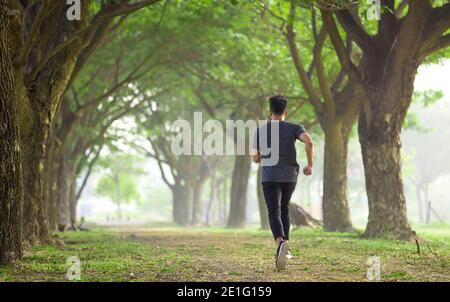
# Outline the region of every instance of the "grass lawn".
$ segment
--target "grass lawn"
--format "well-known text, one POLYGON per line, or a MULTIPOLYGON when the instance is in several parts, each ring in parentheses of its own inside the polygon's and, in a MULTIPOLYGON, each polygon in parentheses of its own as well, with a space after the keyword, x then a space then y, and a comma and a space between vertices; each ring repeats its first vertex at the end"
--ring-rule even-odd
POLYGON ((5 267, 0 269, 0 281, 65 281, 66 261, 69 256, 78 256, 81 261, 81 281, 366 281, 367 261, 369 256, 379 256, 381 261, 381 281, 450 281, 450 226, 442 227, 415 227, 418 234, 429 242, 433 254, 428 249, 424 241, 421 245, 421 255, 417 254, 416 244, 394 241, 361 239, 359 233, 331 233, 320 230, 302 229, 293 230, 291 238, 291 248, 294 258, 290 262, 286 271, 279 272, 274 269, 274 255, 275 249, 269 231, 251 230, 231 230, 214 228, 194 229, 143 227, 94 228, 90 231, 57 233, 61 243, 53 245, 35 247, 26 253, 21 263, 5 267))

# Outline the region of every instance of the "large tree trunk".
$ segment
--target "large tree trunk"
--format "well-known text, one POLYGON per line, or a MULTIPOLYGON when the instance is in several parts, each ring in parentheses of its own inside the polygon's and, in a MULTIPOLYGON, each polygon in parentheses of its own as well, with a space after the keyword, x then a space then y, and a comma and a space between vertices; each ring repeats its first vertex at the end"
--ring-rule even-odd
POLYGON ((223 182, 221 194, 222 198, 221 197, 222 201, 220 215, 221 216, 220 220, 224 225, 227 223, 228 213, 227 214, 228 206, 228 199, 227 197, 229 196, 228 185, 228 180, 226 177, 223 182))
POLYGON ((414 56, 416 48, 412 46, 409 50, 403 48, 392 52, 398 56, 386 57, 383 62, 375 58, 365 58, 367 62, 364 71, 365 77, 370 84, 372 88, 367 94, 370 102, 370 110, 362 110, 359 121, 359 138, 361 146, 364 166, 369 209, 368 223, 364 235, 368 237, 383 237, 404 240, 410 240, 414 235, 408 221, 401 169, 401 145, 400 136, 403 123, 412 99, 414 88, 414 81, 420 61, 418 56, 414 56))
POLYGON ((76 177, 75 172, 76 171, 72 170, 73 173, 70 176, 70 182, 69 195, 70 217, 70 226, 72 230, 77 230, 76 224, 77 224, 77 208, 76 187, 76 177))
POLYGON ((257 178, 256 182, 257 194, 258 203, 260 218, 260 223, 261 229, 269 229, 270 227, 267 207, 265 201, 264 194, 262 186, 262 169, 261 165, 259 165, 257 173, 257 178))
POLYGON ((366 121, 363 116, 360 118, 359 129, 359 137, 361 145, 364 166, 369 209, 369 214, 367 226, 364 235, 367 237, 382 237, 408 240, 412 238, 413 232, 408 222, 401 170, 401 151, 400 132, 405 112, 392 113, 384 112, 382 108, 388 107, 380 101, 380 108, 375 109, 370 128, 367 127, 366 121))
POLYGON ((193 225, 200 225, 204 216, 203 214, 204 208, 202 199, 202 195, 205 182, 212 171, 210 170, 211 168, 208 164, 205 159, 202 159, 202 162, 198 170, 194 172, 195 174, 189 178, 193 180, 190 183, 193 189, 193 201, 191 223, 193 225))
POLYGON ((219 180, 217 191, 218 189, 218 203, 217 214, 218 222, 221 224, 225 224, 226 222, 227 217, 226 212, 227 207, 226 204, 227 194, 228 194, 226 186, 227 180, 226 178, 219 180))
POLYGON ((8 21, 6 1, 0 0, 0 139, 1 137, 0 146, 0 265, 20 259, 22 255, 22 212, 23 190, 20 150, 17 107, 15 91, 14 72, 12 57, 8 35, 9 26, 8 21))
MULTIPOLYGON (((351 79, 341 88, 348 71, 346 66, 342 65, 341 75, 331 83, 331 74, 325 74, 322 56, 322 49, 328 34, 334 42, 330 28, 318 34, 313 50, 313 66, 316 70, 317 79, 320 89, 316 90, 306 70, 295 41, 295 31, 293 25, 295 17, 295 1, 291 1, 291 20, 287 26, 287 39, 292 58, 301 82, 307 93, 310 101, 321 127, 325 134, 323 197, 322 203, 324 224, 327 230, 334 231, 344 231, 352 228, 347 197, 347 178, 346 174, 348 135, 357 120, 359 103, 358 96, 359 92, 351 79)), ((347 55, 352 56, 351 40, 343 51, 347 55)), ((330 26, 325 21, 322 29, 330 26)), ((315 14, 313 19, 315 23, 315 14)))
MULTIPOLYGON (((29 243, 44 242, 49 240, 46 215, 47 211, 44 196, 44 183, 45 179, 44 168, 46 152, 46 144, 51 124, 57 111, 82 45, 82 39, 75 39, 71 44, 64 48, 46 62, 39 71, 34 73, 39 61, 50 51, 65 41, 72 38, 74 34, 84 26, 86 20, 79 22, 69 21, 66 17, 66 3, 58 3, 45 19, 39 33, 41 40, 50 41, 43 49, 40 43, 33 44, 30 53, 21 66, 15 69, 16 90, 19 107, 19 122, 22 150, 24 181, 24 236, 29 243), (55 28, 54 20, 59 20, 59 25, 55 28)), ((41 4, 41 2, 28 11, 24 22, 21 18, 14 18, 14 28, 11 32, 15 56, 19 56, 24 47, 21 35, 29 30, 29 26, 33 23, 30 18, 36 14, 41 4)), ((85 15, 89 5, 89 1, 82 1, 82 15, 85 15)))
POLYGON ((52 159, 52 155, 53 143, 54 141, 52 137, 53 135, 53 131, 51 131, 48 140, 46 144, 46 154, 44 170, 45 176, 45 183, 47 184, 44 188, 44 199, 47 200, 47 220, 50 227, 49 217, 48 212, 49 214, 48 201, 50 200, 51 188, 50 190, 51 176, 51 166, 50 164, 52 159))
POLYGON ((46 187, 49 192, 46 199, 49 224, 50 229, 54 229, 58 226, 63 229, 67 228, 68 224, 67 218, 62 224, 59 220, 60 205, 64 208, 65 213, 63 216, 70 216, 71 226, 73 229, 73 205, 74 199, 73 187, 75 179, 76 169, 72 162, 74 157, 68 143, 71 139, 70 132, 74 127, 76 119, 75 115, 70 110, 70 105, 68 99, 64 98, 63 102, 53 126, 47 147, 47 153, 46 166, 48 171, 48 175, 46 187), (69 215, 67 213, 69 210, 69 215))
POLYGON ((59 197, 59 186, 58 175, 59 168, 61 161, 59 154, 56 148, 52 148, 50 158, 48 162, 46 163, 48 171, 48 177, 47 188, 48 192, 47 197, 47 213, 48 219, 49 229, 53 231, 57 230, 58 225, 59 209, 59 203, 58 205, 59 197))
POLYGON ((349 134, 344 132, 341 123, 337 122, 330 122, 326 127, 325 133, 324 168, 323 199, 323 217, 325 229, 331 231, 347 231, 352 229, 350 213, 347 197, 347 154, 349 134))
POLYGON ((45 168, 46 179, 45 180, 46 185, 44 189, 44 197, 47 202, 47 217, 49 230, 53 231, 57 230, 57 216, 56 207, 57 199, 54 195, 56 194, 57 184, 57 173, 58 165, 59 161, 54 161, 55 153, 54 151, 57 145, 55 141, 54 136, 51 135, 48 140, 46 149, 47 151, 46 155, 45 168))
POLYGON ((191 190, 186 186, 177 183, 171 187, 172 191, 173 201, 173 222, 181 226, 186 226, 189 222, 190 215, 189 206, 190 202, 191 190))
POLYGON ((429 224, 430 222, 430 214, 431 200, 429 200, 428 189, 428 185, 425 185, 423 191, 424 189, 424 194, 425 204, 427 209, 426 216, 426 224, 429 224))
POLYGON ((240 228, 245 226, 246 220, 247 192, 248 182, 251 164, 251 160, 250 156, 246 155, 237 155, 235 159, 234 170, 233 170, 231 190, 230 198, 230 212, 227 227, 232 228, 240 228))
POLYGON ((117 204, 117 208, 118 220, 122 220, 122 211, 121 202, 119 201, 117 201, 116 206, 117 204))
POLYGON ((202 196, 204 185, 206 178, 202 179, 200 179, 200 180, 193 184, 193 196, 191 224, 194 225, 198 225, 202 223, 203 214, 202 214, 204 209, 203 206, 202 196))
POLYGON ((206 226, 210 226, 211 224, 213 212, 213 206, 216 201, 217 201, 218 195, 218 190, 216 174, 214 172, 211 176, 210 191, 210 197, 207 205, 205 219, 205 224, 206 226))
POLYGON ((59 167, 58 179, 59 183, 58 188, 58 226, 60 230, 64 230, 68 228, 71 224, 70 197, 70 193, 74 175, 74 167, 70 163, 67 154, 65 154, 61 157, 61 161, 59 167))
POLYGON ((421 191, 422 191, 422 187, 420 184, 416 184, 416 195, 418 203, 418 218, 420 223, 422 223, 424 222, 423 207, 423 203, 421 191))
POLYGON ((359 137, 362 149, 369 206, 369 218, 365 233, 366 237, 385 237, 406 240, 412 239, 415 234, 408 222, 403 184, 401 172, 401 150, 400 135, 403 123, 412 99, 415 78, 418 68, 427 56, 445 46, 442 35, 448 30, 449 12, 450 6, 446 5, 439 7, 433 8, 430 1, 410 1, 407 14, 402 20, 398 20, 392 13, 388 12, 383 13, 379 25, 378 32, 375 38, 366 44, 362 60, 363 71, 362 75, 367 94, 363 104, 359 122, 359 137))
POLYGON ((31 244, 38 242, 45 242, 49 239, 48 234, 46 214, 47 210, 44 200, 44 185, 45 175, 44 171, 45 155, 45 145, 47 138, 48 125, 44 125, 36 120, 34 124, 35 131, 29 135, 21 133, 21 141, 23 153, 24 191, 25 195, 24 200, 24 235, 26 240, 31 244))

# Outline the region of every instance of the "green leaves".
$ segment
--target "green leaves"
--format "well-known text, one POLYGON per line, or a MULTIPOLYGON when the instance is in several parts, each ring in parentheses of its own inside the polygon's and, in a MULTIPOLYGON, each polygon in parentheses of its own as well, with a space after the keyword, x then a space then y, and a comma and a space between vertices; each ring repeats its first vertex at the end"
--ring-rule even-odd
POLYGON ((426 90, 422 91, 415 91, 413 97, 413 101, 422 103, 424 107, 427 107, 431 105, 436 103, 438 101, 443 98, 444 94, 442 91, 430 90, 426 90))
POLYGON ((103 168, 105 172, 101 177, 97 184, 96 191, 98 195, 107 197, 113 202, 118 205, 124 203, 129 203, 132 201, 138 202, 140 198, 137 182, 137 175, 144 173, 140 166, 139 158, 130 155, 114 154, 101 159, 99 163, 103 168))

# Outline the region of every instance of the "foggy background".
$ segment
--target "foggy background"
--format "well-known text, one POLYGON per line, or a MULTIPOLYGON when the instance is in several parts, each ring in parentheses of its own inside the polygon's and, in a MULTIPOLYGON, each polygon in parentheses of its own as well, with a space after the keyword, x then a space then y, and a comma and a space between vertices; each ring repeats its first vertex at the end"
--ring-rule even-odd
MULTIPOLYGON (((427 104, 422 100, 414 101, 409 110, 407 117, 415 122, 402 132, 402 153, 404 188, 407 199, 408 220, 413 224, 442 221, 450 222, 450 198, 450 155, 448 151, 448 145, 450 141, 450 88, 446 80, 450 73, 450 60, 439 64, 420 67, 415 83, 415 92, 432 90, 442 92, 442 98, 432 104, 427 104), (432 211, 428 211, 428 202, 431 202, 432 211)), ((77 207, 78 217, 83 217, 89 222, 102 224, 131 223, 172 223, 172 196, 170 190, 163 181, 156 161, 140 155, 134 150, 123 144, 119 144, 122 152, 133 154, 138 158, 141 171, 136 177, 138 196, 123 207, 123 217, 119 220, 117 216, 117 206, 108 199, 96 193, 99 180, 104 173, 101 167, 96 167, 88 181, 77 207)), ((349 146, 348 171, 348 184, 349 200, 353 224, 358 228, 363 228, 367 221, 368 212, 367 197, 365 192, 364 173, 357 133, 357 127, 355 127, 349 146)), ((323 147, 323 137, 314 134, 316 157, 313 177, 306 177, 301 173, 292 201, 300 205, 316 218, 321 218, 323 147)), ((253 163, 248 187, 247 227, 259 227, 259 214, 256 191, 256 167, 253 163)), ((115 122, 113 126, 127 131, 135 126, 130 118, 115 122)), ((298 160, 301 167, 305 164, 306 160, 302 144, 297 142, 298 160)), ((217 205, 213 205, 212 214, 212 225, 224 226, 226 222, 218 221, 217 205)), ((209 198, 209 186, 206 184, 203 194, 204 204, 209 198)), ((101 152, 102 158, 110 152, 106 149, 101 152)))

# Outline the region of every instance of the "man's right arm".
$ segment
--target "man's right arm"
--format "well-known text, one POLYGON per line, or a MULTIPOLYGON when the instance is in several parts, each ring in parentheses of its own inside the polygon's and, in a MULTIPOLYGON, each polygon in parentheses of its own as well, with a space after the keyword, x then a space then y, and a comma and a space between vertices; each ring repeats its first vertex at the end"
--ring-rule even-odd
POLYGON ((259 137, 258 139, 259 132, 257 128, 253 136, 253 146, 251 150, 251 158, 254 163, 260 163, 261 159, 261 156, 259 148, 259 137))
POLYGON ((303 173, 306 175, 312 175, 313 162, 314 154, 314 145, 313 140, 309 133, 305 131, 301 134, 299 138, 305 145, 305 150, 307 157, 308 162, 307 166, 303 169, 303 173))
POLYGON ((260 163, 261 159, 260 151, 255 149, 253 150, 252 151, 251 157, 253 162, 256 163, 260 163))

